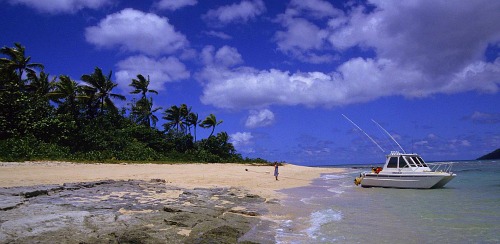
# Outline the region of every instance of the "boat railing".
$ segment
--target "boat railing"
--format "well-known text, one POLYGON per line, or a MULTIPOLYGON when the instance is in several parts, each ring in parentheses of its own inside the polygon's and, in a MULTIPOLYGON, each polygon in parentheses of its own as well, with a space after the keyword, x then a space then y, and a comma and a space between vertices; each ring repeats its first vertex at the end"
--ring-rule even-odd
POLYGON ((451 173, 452 165, 453 167, 453 162, 441 162, 437 163, 426 163, 433 172, 440 172, 451 173))

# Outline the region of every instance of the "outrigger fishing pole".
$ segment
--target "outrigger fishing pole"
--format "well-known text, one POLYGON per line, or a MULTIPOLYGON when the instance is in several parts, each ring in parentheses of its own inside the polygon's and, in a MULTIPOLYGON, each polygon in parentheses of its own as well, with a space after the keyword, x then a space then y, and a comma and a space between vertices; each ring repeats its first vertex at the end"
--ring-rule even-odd
POLYGON ((372 118, 372 121, 376 124, 391 138, 399 147, 402 151, 404 153, 406 153, 404 149, 402 147, 389 132, 386 130, 378 123, 374 120, 372 118))
POLYGON ((385 153, 385 150, 371 137, 356 124, 345 115, 343 113, 342 116, 350 122, 358 129, 366 135, 383 153, 385 153))

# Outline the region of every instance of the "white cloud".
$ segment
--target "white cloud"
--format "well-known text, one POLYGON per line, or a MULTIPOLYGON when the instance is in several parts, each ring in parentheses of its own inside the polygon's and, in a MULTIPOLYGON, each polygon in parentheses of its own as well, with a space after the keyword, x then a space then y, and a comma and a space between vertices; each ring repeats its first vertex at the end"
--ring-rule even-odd
POLYGON ((116 13, 112 14, 101 20, 98 25, 86 28, 85 35, 87 41, 99 47, 109 48, 118 47, 124 51, 135 52, 139 52, 151 55, 169 54, 182 49, 188 46, 188 42, 183 34, 176 32, 174 28, 165 17, 161 17, 155 14, 147 13, 128 8, 116 13))
MULTIPOLYGON (((318 106, 330 107, 370 101, 386 96, 422 97, 437 93, 453 93, 477 90, 482 91, 495 92, 499 89, 495 79, 471 79, 467 77, 459 78, 449 81, 449 76, 433 79, 411 69, 403 69, 389 60, 379 60, 355 58, 339 66, 336 72, 329 73, 317 72, 302 72, 292 73, 275 69, 265 70, 258 70, 248 67, 239 67, 232 69, 228 69, 217 67, 207 67, 197 76, 203 81, 204 89, 201 99, 203 103, 223 108, 254 108, 267 107, 271 105, 303 105, 311 107, 318 106), (450 89, 451 83, 471 84, 463 87, 450 89)), ((500 58, 497 64, 486 64, 490 68, 485 71, 500 76, 500 58)))
POLYGON ((220 47, 216 52, 214 46, 207 46, 203 48, 201 54, 201 58, 205 65, 210 66, 231 67, 243 63, 243 60, 240 53, 238 52, 236 48, 227 46, 220 47))
POLYGON ((294 0, 289 5, 285 13, 278 15, 276 21, 281 24, 284 29, 276 32, 274 38, 278 46, 279 50, 303 62, 316 63, 326 63, 335 60, 337 55, 334 54, 330 48, 329 52, 325 52, 330 46, 328 43, 328 38, 331 34, 329 29, 321 27, 317 25, 323 23, 327 27, 327 23, 323 19, 327 17, 331 18, 337 16, 343 15, 342 11, 336 9, 328 2, 320 0, 306 1, 298 1, 294 0))
POLYGON ((263 127, 268 126, 274 123, 275 119, 274 113, 268 109, 264 109, 260 110, 251 110, 247 119, 245 123, 246 128, 250 128, 263 127))
POLYGON ((238 133, 231 134, 230 137, 230 141, 234 146, 236 148, 245 148, 245 147, 250 145, 253 143, 252 140, 254 138, 252 134, 249 132, 236 132, 238 133))
POLYGON ((309 38, 298 35, 294 27, 276 34, 277 46, 284 52, 306 59, 311 57, 326 58, 318 55, 328 54, 327 50, 331 49, 341 53, 352 48, 360 48, 373 51, 369 58, 363 57, 354 57, 328 72, 292 72, 278 69, 258 70, 252 67, 236 66, 229 68, 208 65, 196 76, 202 81, 203 89, 202 102, 223 108, 243 109, 254 108, 264 108, 274 105, 287 105, 322 106, 329 107, 371 101, 386 96, 401 96, 409 98, 422 97, 442 93, 449 94, 472 91, 492 93, 498 92, 500 83, 500 58, 488 63, 483 57, 487 47, 500 42, 500 17, 495 10, 500 8, 500 2, 493 4, 499 7, 479 1, 450 2, 446 1, 398 1, 390 3, 383 1, 374 3, 377 7, 372 11, 367 11, 362 7, 355 7, 345 16, 331 12, 331 16, 327 18, 327 14, 318 14, 308 18, 300 8, 288 9, 280 23, 286 26, 299 26, 309 38), (324 21, 323 25, 317 25, 318 21, 324 21))
POLYGON ((276 32, 275 39, 279 50, 301 61, 315 63, 322 61, 327 62, 334 60, 338 53, 345 52, 352 48, 358 48, 375 51, 377 58, 388 59, 401 65, 403 68, 417 70, 429 76, 438 76, 445 72, 450 73, 458 72, 466 67, 478 61, 482 61, 483 54, 488 45, 498 43, 500 36, 500 29, 496 23, 500 22, 500 18, 496 10, 500 8, 500 2, 480 1, 464 1, 460 2, 438 1, 384 1, 374 0, 370 1, 371 6, 376 6, 374 10, 369 10, 364 6, 356 6, 343 12, 335 8, 325 1, 317 0, 313 1, 292 1, 283 14, 278 15, 277 22, 281 24, 284 29, 276 32), (312 58, 319 56, 323 59, 312 58), (323 57, 327 53, 329 58, 323 57))
POLYGON ((164 90, 166 82, 173 82, 189 78, 190 74, 183 63, 180 62, 177 58, 173 57, 155 59, 147 57, 143 55, 138 56, 133 56, 119 62, 117 65, 118 70, 115 75, 120 88, 125 91, 129 91, 131 90, 130 86, 131 80, 137 78, 137 74, 141 74, 146 78, 149 74, 150 82, 150 89, 159 91, 164 90))
POLYGON ((155 2, 154 6, 159 9, 170 10, 175 10, 179 9, 183 7, 189 6, 193 6, 197 4, 197 0, 161 0, 157 2, 155 2))
POLYGON ((275 34, 275 38, 279 50, 290 55, 295 57, 300 60, 313 63, 317 63, 328 62, 334 59, 334 56, 330 54, 320 54, 313 52, 323 49, 324 44, 329 34, 327 31, 321 29, 317 26, 305 19, 297 18, 292 19, 285 19, 281 22, 287 29, 284 31, 279 31, 275 34), (322 57, 322 59, 313 59, 313 57, 322 57))
POLYGON ((496 26, 500 19, 496 10, 500 8, 500 2, 492 4, 488 1, 468 1, 460 2, 438 1, 373 1, 377 7, 372 13, 366 14, 363 7, 355 8, 350 16, 339 18, 347 23, 336 29, 331 30, 330 42, 334 47, 342 50, 359 45, 372 48, 376 51, 378 57, 389 59, 407 68, 415 69, 429 75, 435 75, 458 72, 476 61, 480 61, 488 44, 500 41, 500 29, 496 26))
POLYGON ((241 55, 239 53, 236 48, 231 47, 227 46, 224 46, 218 50, 215 54, 215 60, 217 63, 222 65, 226 67, 230 67, 239 64, 243 62, 241 55))
POLYGON ((300 0, 292 0, 288 9, 287 14, 293 15, 300 13, 310 16, 314 18, 320 18, 336 16, 341 14, 343 12, 333 7, 333 5, 327 1, 319 0, 310 0, 306 1, 300 0))
POLYGON ((247 67, 241 67, 233 69, 227 69, 216 67, 206 67, 199 77, 205 80, 203 95, 201 99, 205 104, 211 104, 218 107, 229 108, 252 108, 267 107, 271 105, 290 105, 323 106, 328 107, 372 100, 381 96, 400 95, 404 91, 398 91, 398 87, 391 87, 375 73, 386 72, 396 72, 391 69, 387 71, 383 69, 391 64, 381 65, 372 60, 358 59, 339 67, 339 72, 328 74, 320 72, 292 73, 275 69, 267 70, 258 70, 247 67))
POLYGON ((261 0, 244 0, 239 3, 237 3, 220 7, 214 10, 210 10, 202 17, 206 20, 212 23, 219 24, 223 24, 223 25, 235 22, 246 22, 257 17, 259 15, 263 13, 266 9, 264 2, 261 0))
POLYGON ((84 8, 95 9, 111 4, 114 0, 42 0, 7 0, 11 4, 19 4, 27 6, 35 9, 41 12, 54 14, 61 13, 74 13, 84 8))

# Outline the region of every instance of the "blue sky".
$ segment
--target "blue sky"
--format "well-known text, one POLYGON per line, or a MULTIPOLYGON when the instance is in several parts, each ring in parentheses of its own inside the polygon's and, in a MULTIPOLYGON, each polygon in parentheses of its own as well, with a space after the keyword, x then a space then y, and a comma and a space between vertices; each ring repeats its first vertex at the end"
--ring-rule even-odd
MULTIPOLYGON (((97 65, 105 72, 113 71, 113 78, 122 94, 128 94, 130 81, 138 74, 150 75, 153 89, 159 90, 159 95, 153 97, 156 106, 165 108, 186 103, 203 118, 212 113, 224 121, 217 130, 227 132, 238 151, 244 156, 308 165, 363 163, 379 163, 383 161, 383 153, 341 115, 346 115, 373 137, 387 151, 398 149, 371 120, 377 121, 396 138, 406 151, 420 153, 426 160, 473 159, 500 147, 500 1, 409 1, 235 0, 154 0, 146 1, 102 0, 0 0, 0 46, 12 46, 15 41, 25 46, 33 62, 44 63, 46 72, 54 76, 65 74, 78 81, 83 74, 90 74, 97 65)), ((207 136, 211 131, 199 129, 198 138, 207 136)))

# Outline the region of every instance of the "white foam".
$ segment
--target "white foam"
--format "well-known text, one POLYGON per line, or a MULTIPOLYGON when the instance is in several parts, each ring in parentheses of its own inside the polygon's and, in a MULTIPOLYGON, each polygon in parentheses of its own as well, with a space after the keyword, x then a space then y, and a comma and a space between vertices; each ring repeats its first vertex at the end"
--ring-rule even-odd
POLYGON ((342 182, 340 185, 341 187, 346 188, 352 188, 357 186, 352 182, 350 181, 348 182, 342 182))
POLYGON ((302 197, 300 201, 304 203, 304 204, 311 205, 321 205, 318 203, 314 203, 314 201, 316 201, 321 198, 319 198, 314 196, 311 197, 303 198, 302 197))
POLYGON ((310 218, 310 226, 306 231, 307 235, 311 238, 316 239, 318 238, 318 233, 323 225, 334 222, 339 222, 342 218, 342 212, 331 209, 324 209, 326 210, 322 210, 311 213, 310 218))
POLYGON ((327 175, 323 175, 322 174, 321 179, 326 180, 337 180, 342 179, 346 177, 345 175, 341 175, 337 174, 333 175, 325 174, 327 175))
POLYGON ((294 227, 294 222, 291 220, 282 220, 284 221, 280 221, 279 228, 276 229, 276 231, 275 240, 277 244, 300 243, 301 243, 300 240, 303 240, 306 236, 302 233, 297 233, 292 230, 294 227))
POLYGON ((327 189, 327 191, 338 194, 340 195, 340 194, 344 193, 344 190, 343 190, 339 188, 331 188, 327 189))

